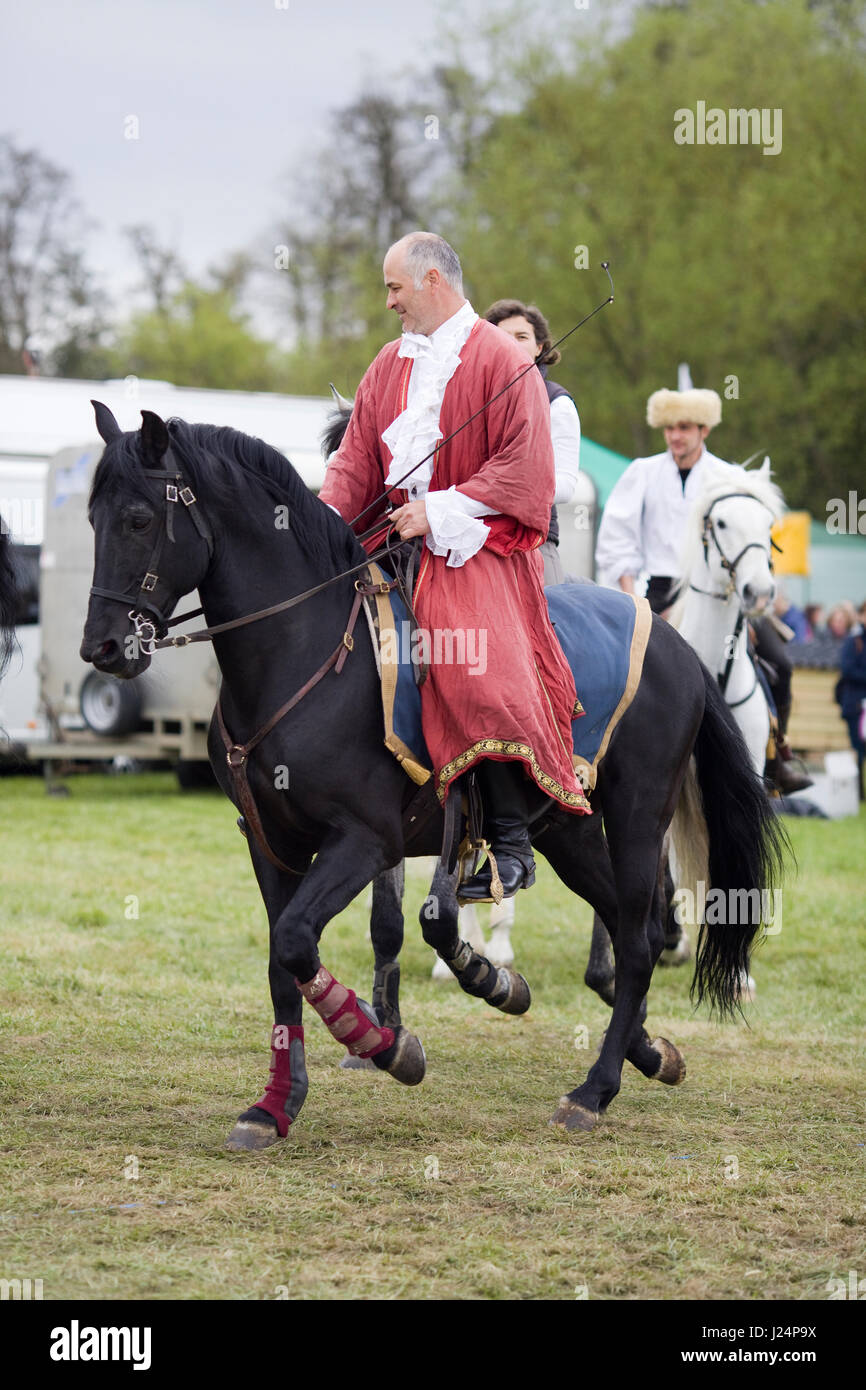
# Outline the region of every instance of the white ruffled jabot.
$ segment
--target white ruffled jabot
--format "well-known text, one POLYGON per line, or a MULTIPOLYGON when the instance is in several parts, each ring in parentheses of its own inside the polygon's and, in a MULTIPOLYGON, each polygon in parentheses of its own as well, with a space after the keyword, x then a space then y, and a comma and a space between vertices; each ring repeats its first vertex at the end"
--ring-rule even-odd
POLYGON ((404 333, 397 355, 416 359, 410 379, 408 406, 381 435, 393 459, 385 482, 387 486, 403 485, 412 501, 426 495, 432 475, 435 459, 432 452, 443 435, 439 427, 439 417, 446 387, 461 363, 460 353, 478 317, 467 300, 457 312, 431 335, 404 333), (413 467, 429 454, 430 458, 419 467, 413 467), (408 472, 409 476, 401 485, 401 481, 408 472))

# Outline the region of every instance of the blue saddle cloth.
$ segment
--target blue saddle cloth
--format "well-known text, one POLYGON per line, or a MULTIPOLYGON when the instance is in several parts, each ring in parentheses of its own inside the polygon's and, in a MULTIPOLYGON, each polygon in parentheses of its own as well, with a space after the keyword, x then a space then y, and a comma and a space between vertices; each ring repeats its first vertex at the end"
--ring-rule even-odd
MULTIPOLYGON (((545 590, 551 622, 571 668, 579 701, 585 713, 572 722, 575 769, 587 787, 594 787, 598 766, 617 722, 628 707, 639 683, 652 617, 647 600, 589 583, 565 583, 545 590)), ((430 771, 433 767, 423 738, 420 693, 415 681, 411 653, 409 615, 399 595, 393 590, 389 597, 395 628, 394 650, 400 653, 392 711, 386 710, 386 728, 389 723, 398 744, 409 751, 418 767, 430 771)))

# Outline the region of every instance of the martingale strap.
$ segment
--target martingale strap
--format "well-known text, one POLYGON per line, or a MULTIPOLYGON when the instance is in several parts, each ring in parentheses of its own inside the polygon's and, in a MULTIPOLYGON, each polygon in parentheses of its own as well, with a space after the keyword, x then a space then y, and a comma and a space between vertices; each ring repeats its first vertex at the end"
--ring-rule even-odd
POLYGON ((269 845, 247 777, 246 765, 250 754, 274 727, 318 684, 331 668, 339 675, 349 654, 354 648, 353 634, 364 596, 378 591, 380 586, 371 583, 359 580, 355 584, 356 591, 346 628, 338 646, 307 682, 268 719, 245 744, 239 744, 232 740, 225 723, 219 698, 216 708, 217 723, 226 753, 226 761, 231 773, 233 786, 243 814, 260 850, 272 865, 282 871, 301 876, 307 871, 296 869, 282 861, 273 851, 269 845))

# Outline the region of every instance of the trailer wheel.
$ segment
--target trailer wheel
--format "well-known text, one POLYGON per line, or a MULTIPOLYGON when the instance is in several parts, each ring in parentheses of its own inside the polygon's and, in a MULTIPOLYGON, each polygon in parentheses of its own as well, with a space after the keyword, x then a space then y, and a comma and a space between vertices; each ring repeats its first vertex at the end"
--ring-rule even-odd
POLYGON ((80 691, 80 709, 85 722, 92 731, 100 735, 117 737, 130 733, 139 726, 141 711, 141 693, 132 682, 120 680, 95 670, 85 678, 80 691))

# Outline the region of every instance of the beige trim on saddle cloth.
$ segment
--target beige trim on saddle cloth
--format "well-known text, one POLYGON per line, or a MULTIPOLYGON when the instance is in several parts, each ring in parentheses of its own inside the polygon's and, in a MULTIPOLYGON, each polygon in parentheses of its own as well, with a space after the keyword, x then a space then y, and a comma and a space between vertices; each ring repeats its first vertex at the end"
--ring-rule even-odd
MULTIPOLYGON (((382 661, 382 633, 393 633, 393 640, 388 642, 386 650, 396 653, 400 651, 389 593, 385 592, 375 594, 376 613, 374 619, 368 603, 363 606, 370 628, 374 651, 381 681, 383 712, 385 728, 385 745, 394 755, 412 781, 419 785, 425 784, 432 777, 432 772, 417 761, 416 754, 394 732, 394 706, 397 686, 398 670, 397 661, 382 661)), ((369 567, 372 583, 377 584, 385 583, 385 577, 376 563, 371 563, 369 567)))
POLYGON ((630 649, 627 681, 621 698, 608 723, 597 753, 591 764, 579 755, 573 755, 573 763, 576 775, 587 791, 593 790, 596 783, 599 765, 607 750, 612 735, 617 725, 630 706, 641 680, 644 660, 652 622, 652 611, 646 598, 631 595, 636 607, 635 621, 630 649))

